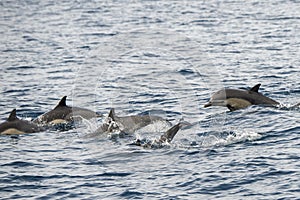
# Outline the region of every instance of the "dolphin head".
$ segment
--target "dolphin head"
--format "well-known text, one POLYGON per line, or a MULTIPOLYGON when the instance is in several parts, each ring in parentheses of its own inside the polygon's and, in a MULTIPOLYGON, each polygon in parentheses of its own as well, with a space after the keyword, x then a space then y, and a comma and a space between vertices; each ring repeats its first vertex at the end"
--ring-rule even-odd
POLYGON ((226 96, 226 91, 227 90, 224 89, 220 90, 214 93, 211 97, 208 103, 204 105, 204 107, 217 106, 227 106, 226 98, 227 94, 226 96))

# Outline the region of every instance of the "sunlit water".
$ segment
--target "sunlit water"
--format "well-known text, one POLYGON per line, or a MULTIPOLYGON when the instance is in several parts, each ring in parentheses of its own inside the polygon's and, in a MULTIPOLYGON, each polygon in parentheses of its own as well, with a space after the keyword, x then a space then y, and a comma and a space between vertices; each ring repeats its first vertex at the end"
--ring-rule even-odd
POLYGON ((115 107, 117 115, 152 114, 166 118, 174 124, 183 119, 194 125, 179 131, 170 145, 152 149, 131 145, 137 138, 151 140, 159 137, 167 128, 163 124, 157 123, 144 128, 131 135, 90 135, 101 124, 102 120, 84 121, 73 129, 66 131, 50 130, 39 133, 22 135, 18 137, 0 136, 0 158, 0 194, 2 199, 186 199, 298 199, 300 192, 300 150, 300 110, 289 108, 300 101, 300 50, 300 3, 296 1, 276 1, 104 1, 98 2, 54 1, 0 1, 1 96, 0 101, 2 122, 6 119, 13 108, 17 108, 19 117, 30 120, 54 107, 62 96, 68 95, 67 104, 91 109, 107 115, 110 108, 115 107), (261 82, 261 93, 280 102, 288 108, 269 108, 254 106, 234 112, 227 112, 226 108, 202 108, 213 92, 223 87, 240 88, 249 88, 261 82))

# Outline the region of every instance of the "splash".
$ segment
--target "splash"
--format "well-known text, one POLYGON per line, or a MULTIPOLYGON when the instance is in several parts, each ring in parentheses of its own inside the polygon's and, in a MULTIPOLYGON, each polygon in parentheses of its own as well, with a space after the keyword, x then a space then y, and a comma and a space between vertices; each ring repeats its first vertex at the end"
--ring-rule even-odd
POLYGON ((253 141, 261 138, 263 136, 262 135, 253 131, 249 130, 236 130, 232 131, 226 131, 216 134, 211 134, 207 136, 201 136, 200 141, 201 139, 201 145, 199 146, 207 148, 208 147, 221 146, 225 146, 237 143, 249 141, 253 141))

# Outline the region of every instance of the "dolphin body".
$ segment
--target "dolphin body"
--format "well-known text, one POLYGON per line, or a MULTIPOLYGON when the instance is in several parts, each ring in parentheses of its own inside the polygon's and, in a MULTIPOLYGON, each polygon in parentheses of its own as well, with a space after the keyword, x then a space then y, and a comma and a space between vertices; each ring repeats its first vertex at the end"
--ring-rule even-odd
POLYGON ((45 113, 33 120, 34 123, 43 124, 57 124, 64 123, 73 122, 77 120, 81 120, 82 118, 87 119, 95 118, 100 116, 96 113, 90 110, 82 108, 76 107, 71 107, 66 105, 66 100, 67 96, 64 96, 60 101, 56 107, 52 110, 46 113, 45 113))
POLYGON ((272 106, 279 105, 279 102, 276 101, 265 96, 258 92, 259 88, 262 84, 257 84, 249 90, 229 89, 224 89, 220 90, 213 94, 210 100, 207 104, 204 105, 204 107, 217 106, 222 106, 226 107, 231 111, 232 111, 245 108, 251 105, 263 105, 272 106))
POLYGON ((146 115, 140 115, 124 116, 122 117, 116 116, 114 107, 113 109, 112 107, 108 116, 108 122, 101 125, 95 132, 96 133, 112 132, 114 130, 120 130, 120 131, 125 133, 130 134, 134 133, 135 131, 148 125, 155 122, 160 121, 170 124, 168 121, 158 116, 146 115))
POLYGON ((4 122, 0 124, 0 134, 3 135, 12 135, 17 134, 32 133, 39 132, 44 130, 44 128, 40 127, 33 123, 25 120, 19 119, 16 115, 16 109, 14 109, 10 114, 7 120, 4 122))

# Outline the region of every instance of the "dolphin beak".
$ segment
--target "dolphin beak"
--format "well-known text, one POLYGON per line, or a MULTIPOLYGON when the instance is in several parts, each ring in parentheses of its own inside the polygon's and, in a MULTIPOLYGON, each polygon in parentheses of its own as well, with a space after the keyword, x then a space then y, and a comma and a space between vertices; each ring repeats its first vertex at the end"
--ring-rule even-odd
POLYGON ((204 108, 212 106, 212 104, 213 103, 209 102, 203 106, 206 107, 204 108))
POLYGON ((210 100, 206 105, 205 103, 204 107, 217 106, 227 106, 228 102, 227 104, 227 100, 210 100))

